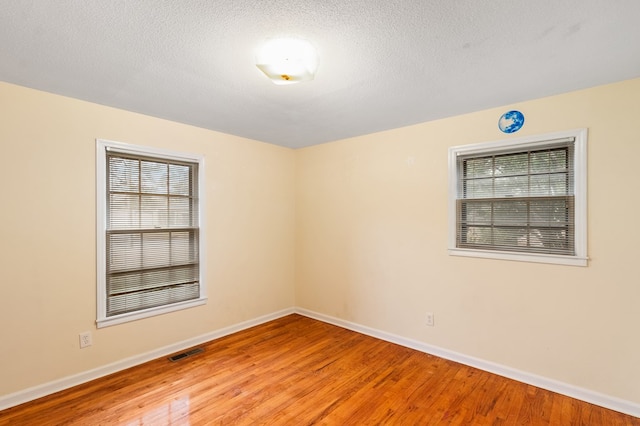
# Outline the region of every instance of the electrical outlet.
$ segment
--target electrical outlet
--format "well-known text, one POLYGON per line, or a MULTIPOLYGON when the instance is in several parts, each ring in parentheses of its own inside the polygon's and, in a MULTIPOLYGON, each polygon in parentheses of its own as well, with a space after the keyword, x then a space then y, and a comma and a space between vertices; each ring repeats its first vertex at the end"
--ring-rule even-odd
POLYGON ((426 315, 425 319, 425 323, 427 326, 431 326, 431 327, 435 325, 434 313, 430 312, 427 312, 426 315))
POLYGON ((80 349, 81 348, 85 348, 92 345, 92 337, 91 332, 84 332, 79 334, 80 349))

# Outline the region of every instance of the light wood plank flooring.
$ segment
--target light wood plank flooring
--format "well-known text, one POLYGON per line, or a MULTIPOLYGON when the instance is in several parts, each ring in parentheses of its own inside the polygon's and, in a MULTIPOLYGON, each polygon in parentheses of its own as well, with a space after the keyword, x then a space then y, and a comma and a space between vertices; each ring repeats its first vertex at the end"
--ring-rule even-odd
POLYGON ((0 412, 0 425, 330 425, 640 425, 640 419, 622 414, 469 367, 297 315, 291 315, 202 345, 205 351, 173 363, 163 358, 0 412))

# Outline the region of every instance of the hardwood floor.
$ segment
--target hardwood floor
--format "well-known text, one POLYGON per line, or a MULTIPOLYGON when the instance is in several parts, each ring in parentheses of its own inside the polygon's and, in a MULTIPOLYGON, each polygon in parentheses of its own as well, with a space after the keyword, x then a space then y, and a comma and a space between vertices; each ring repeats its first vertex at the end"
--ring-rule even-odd
POLYGON ((640 419, 622 414, 469 367, 297 315, 291 315, 202 345, 204 352, 173 362, 163 358, 0 412, 0 425, 331 425, 640 425, 640 419))

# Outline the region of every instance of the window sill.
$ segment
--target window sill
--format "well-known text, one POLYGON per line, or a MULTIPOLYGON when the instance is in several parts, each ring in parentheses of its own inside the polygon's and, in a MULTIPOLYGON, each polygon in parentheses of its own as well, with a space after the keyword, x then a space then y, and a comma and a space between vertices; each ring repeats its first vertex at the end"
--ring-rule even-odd
POLYGON ((457 256, 483 258, 538 263, 554 264, 574 266, 588 266, 588 257, 569 256, 542 254, 521 253, 494 251, 467 249, 453 248, 449 248, 449 255, 457 256))
POLYGON ((137 320, 176 311, 190 308, 206 304, 207 300, 206 298, 201 298, 199 299, 191 300, 166 306, 161 306, 144 310, 107 317, 102 318, 98 318, 96 322, 97 328, 101 328, 137 320))

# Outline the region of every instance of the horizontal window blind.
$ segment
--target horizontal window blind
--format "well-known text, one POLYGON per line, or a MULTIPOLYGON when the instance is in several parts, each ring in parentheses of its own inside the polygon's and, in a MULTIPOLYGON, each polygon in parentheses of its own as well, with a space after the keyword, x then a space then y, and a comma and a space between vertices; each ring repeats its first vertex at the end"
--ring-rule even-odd
POLYGON ((197 299, 200 295, 199 268, 199 241, 197 185, 197 163, 192 163, 107 151, 106 286, 106 317, 197 299))
POLYGON ((549 142, 545 147, 528 150, 487 155, 464 156, 458 157, 458 194, 456 202, 457 229, 456 234, 456 245, 460 248, 538 253, 562 255, 575 255, 575 206, 573 153, 574 137, 549 142))

